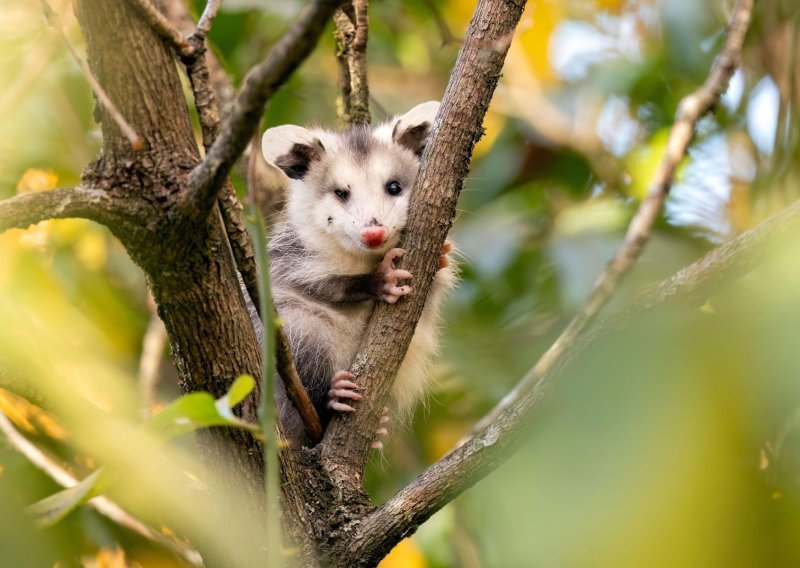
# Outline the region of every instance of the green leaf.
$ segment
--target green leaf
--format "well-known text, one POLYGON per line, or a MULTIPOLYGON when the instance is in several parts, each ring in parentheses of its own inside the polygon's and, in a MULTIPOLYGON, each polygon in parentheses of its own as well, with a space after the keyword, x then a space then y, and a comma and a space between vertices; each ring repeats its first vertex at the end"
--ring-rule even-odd
MULTIPOLYGON (((148 420, 143 426, 145 431, 165 441, 204 427, 217 426, 229 426, 247 429, 255 433, 260 433, 260 427, 237 418, 232 412, 232 407, 241 402, 256 386, 253 378, 245 375, 238 378, 224 396, 217 400, 205 392, 192 393, 181 397, 170 404, 163 410, 148 420)), ((52 526, 80 505, 101 492, 98 488, 99 482, 107 478, 101 467, 76 485, 49 496, 35 503, 28 508, 29 512, 35 516, 38 524, 44 527, 52 526)))
POLYGON ((236 379, 226 395, 220 398, 217 402, 218 406, 225 404, 227 409, 230 410, 238 404, 248 395, 252 392, 255 387, 256 383, 253 377, 249 375, 242 375, 236 379))
POLYGON ((174 401, 160 412, 148 420, 144 426, 146 430, 164 440, 168 440, 204 427, 219 426, 229 426, 242 428, 257 432, 261 431, 257 425, 245 422, 235 416, 231 409, 245 398, 255 388, 255 381, 250 376, 243 376, 238 378, 224 396, 216 401, 209 393, 202 392, 185 395, 174 401))
POLYGON ((44 498, 28 507, 28 512, 36 517, 36 522, 42 527, 49 527, 57 523, 77 507, 96 495, 96 487, 103 474, 103 468, 99 468, 76 485, 44 498))

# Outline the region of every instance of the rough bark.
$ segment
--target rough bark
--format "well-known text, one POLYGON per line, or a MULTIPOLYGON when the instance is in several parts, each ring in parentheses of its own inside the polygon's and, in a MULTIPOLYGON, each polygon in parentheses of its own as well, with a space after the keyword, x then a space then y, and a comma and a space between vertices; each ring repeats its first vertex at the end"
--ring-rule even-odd
POLYGON ((374 428, 398 367, 406 352, 435 274, 441 249, 455 214, 455 205, 468 169, 473 147, 483 133, 481 124, 499 77, 514 29, 526 3, 495 0, 483 0, 478 3, 435 122, 431 139, 425 151, 410 205, 410 215, 402 245, 407 251, 402 266, 415 274, 415 293, 395 305, 381 304, 377 306, 365 334, 366 344, 360 349, 351 371, 356 375, 365 395, 354 413, 342 413, 334 417, 322 442, 322 461, 340 487, 350 490, 355 505, 360 503, 362 475, 374 428))
MULTIPOLYGON (((170 46, 183 41, 159 23, 161 34, 128 3, 116 0, 77 0, 76 13, 87 40, 90 65, 112 101, 143 140, 141 151, 135 151, 102 107, 98 109, 104 136, 103 154, 84 171, 84 189, 23 196, 0 204, 0 228, 23 225, 46 217, 42 208, 20 216, 20 205, 53 206, 51 217, 73 215, 91 217, 109 225, 145 272, 167 329, 184 391, 205 390, 219 397, 240 373, 260 374, 260 356, 256 339, 238 284, 233 258, 214 202, 231 166, 254 131, 266 101, 310 49, 340 1, 314 0, 271 57, 255 69, 233 109, 231 121, 218 130, 218 111, 207 102, 209 76, 202 63, 194 69, 198 106, 206 108, 204 135, 210 155, 201 163, 170 46)), ((494 423, 432 467, 383 506, 375 509, 362 489, 363 466, 384 399, 406 351, 432 281, 473 148, 482 133, 481 124, 525 1, 480 0, 460 53, 426 152, 415 190, 404 245, 408 252, 403 266, 415 274, 416 294, 394 306, 380 305, 376 310, 353 368, 366 392, 357 413, 339 415, 332 421, 321 445, 315 448, 285 448, 281 453, 283 503, 286 527, 302 565, 372 566, 428 517, 506 458, 551 385, 550 374, 503 412, 494 423)), ((246 431, 214 430, 202 434, 208 464, 225 463, 224 473, 239 472, 242 479, 225 481, 250 487, 254 511, 261 510, 261 447, 246 431)), ((256 397, 244 404, 243 417, 255 421, 256 397)), ((238 560, 206 557, 209 564, 238 565, 238 560)), ((749 261, 729 265, 745 271, 749 261)), ((180 51, 184 58, 198 54, 180 51)))
MULTIPOLYGON (((246 372, 258 377, 260 360, 254 333, 236 279, 232 260, 216 212, 199 224, 188 226, 178 213, 179 205, 188 190, 188 175, 200 160, 174 58, 168 47, 128 4, 109 0, 79 0, 74 8, 86 39, 90 65, 112 100, 143 139, 143 149, 135 153, 102 108, 97 109, 103 132, 103 154, 83 172, 85 183, 104 189, 134 212, 136 220, 132 229, 109 225, 135 261, 143 268, 169 335, 173 354, 184 392, 204 390, 220 397, 235 378, 246 372)), ((221 462, 241 473, 245 484, 254 488, 254 504, 260 487, 261 457, 257 442, 245 431, 214 430, 202 435, 209 467, 221 462)), ((244 403, 243 417, 255 420, 255 405, 252 397, 244 403)))

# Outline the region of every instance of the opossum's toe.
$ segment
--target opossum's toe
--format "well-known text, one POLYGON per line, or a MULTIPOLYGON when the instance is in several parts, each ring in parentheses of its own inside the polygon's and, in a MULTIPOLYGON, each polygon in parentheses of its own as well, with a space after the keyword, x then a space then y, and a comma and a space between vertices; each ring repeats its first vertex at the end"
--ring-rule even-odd
POLYGON ((388 281, 383 285, 381 299, 386 302, 392 304, 396 302, 400 297, 408 295, 412 292, 413 288, 410 286, 397 286, 396 282, 392 282, 388 281))
POLYGON ((350 379, 356 379, 353 374, 347 371, 338 371, 331 380, 331 388, 328 393, 329 400, 327 406, 334 410, 342 412, 350 412, 355 411, 353 407, 341 401, 341 399, 360 400, 364 397, 356 391, 359 388, 357 384, 350 379))
POLYGON ((403 279, 413 279, 413 274, 407 270, 399 269, 394 269, 385 274, 386 280, 394 284, 396 284, 398 280, 403 279))
POLYGON ((383 443, 380 441, 376 441, 378 440, 371 442, 371 448, 379 450, 382 450, 383 448, 383 443))
POLYGON ((328 407, 336 411, 343 412, 352 412, 355 410, 352 406, 333 400, 328 402, 328 407))
POLYGON ((329 391, 329 397, 334 398, 348 398, 354 400, 360 400, 364 397, 358 393, 352 390, 345 388, 334 388, 329 391))

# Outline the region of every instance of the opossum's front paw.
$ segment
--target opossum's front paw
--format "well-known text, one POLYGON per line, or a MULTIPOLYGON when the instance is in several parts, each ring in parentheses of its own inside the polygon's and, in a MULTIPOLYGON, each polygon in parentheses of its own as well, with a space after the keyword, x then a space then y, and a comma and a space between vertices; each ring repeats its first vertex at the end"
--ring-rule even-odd
POLYGON ((453 243, 449 241, 445 241, 445 243, 443 244, 439 259, 438 266, 439 269, 443 269, 448 267, 452 263, 447 255, 453 251, 454 247, 453 243))
POLYGON ((354 408, 342 400, 348 399, 357 401, 362 399, 362 395, 356 392, 359 387, 353 381, 356 377, 351 373, 347 371, 339 371, 333 377, 331 381, 331 388, 328 393, 328 402, 327 406, 333 410, 344 412, 353 412, 354 408))
POLYGON ((413 287, 406 285, 398 286, 399 280, 405 279, 405 281, 414 277, 408 270, 397 269, 394 260, 403 256, 404 250, 400 248, 393 248, 386 253, 378 268, 378 272, 382 276, 383 280, 379 290, 379 295, 380 299, 388 303, 393 304, 401 297, 411 293, 413 287))

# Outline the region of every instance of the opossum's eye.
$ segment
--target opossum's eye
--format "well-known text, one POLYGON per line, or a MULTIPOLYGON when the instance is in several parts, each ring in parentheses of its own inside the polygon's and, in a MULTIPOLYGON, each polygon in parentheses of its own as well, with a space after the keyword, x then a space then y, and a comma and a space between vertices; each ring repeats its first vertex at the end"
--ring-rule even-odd
POLYGON ((346 202, 350 196, 350 192, 348 190, 342 189, 336 189, 335 188, 334 193, 342 202, 346 202))
POLYGON ((389 181, 386 186, 386 190, 389 195, 395 196, 399 195, 402 191, 402 187, 399 182, 395 181, 389 181))

